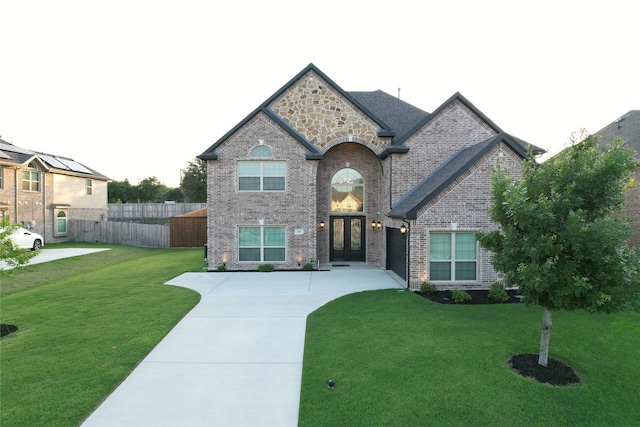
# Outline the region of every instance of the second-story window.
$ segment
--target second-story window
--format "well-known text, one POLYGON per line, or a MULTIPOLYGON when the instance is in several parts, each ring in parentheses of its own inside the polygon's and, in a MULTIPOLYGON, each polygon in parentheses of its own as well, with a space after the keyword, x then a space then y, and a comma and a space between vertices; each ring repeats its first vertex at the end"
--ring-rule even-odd
MULTIPOLYGON (((255 160, 251 161, 241 161, 237 163, 238 181, 238 191, 285 191, 286 175, 286 162, 282 161, 266 160, 262 161, 255 160)), ((273 159, 273 153, 268 147, 261 145, 251 149, 250 156, 253 159, 273 159)))
POLYGON ((39 171, 35 169, 35 164, 29 162, 28 170, 23 170, 22 175, 22 189, 25 191, 32 191, 36 192, 40 191, 40 179, 41 175, 39 171))
POLYGON ((91 179, 87 179, 86 182, 86 195, 92 195, 92 181, 91 179))

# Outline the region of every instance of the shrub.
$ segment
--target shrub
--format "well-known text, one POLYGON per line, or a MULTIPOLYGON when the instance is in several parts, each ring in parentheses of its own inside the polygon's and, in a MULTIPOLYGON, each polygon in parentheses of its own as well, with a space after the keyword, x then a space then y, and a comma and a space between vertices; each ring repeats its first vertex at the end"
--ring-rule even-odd
POLYGON ((436 290, 437 290, 435 285, 428 282, 423 282, 420 287, 421 293, 426 294, 432 294, 436 292, 436 290))
POLYGON ((467 291, 460 289, 452 291, 452 299, 457 303, 462 303, 466 302, 471 301, 472 297, 471 296, 467 291))
POLYGON ((496 283, 495 283, 493 284, 492 284, 488 294, 488 297, 493 300, 500 302, 504 302, 508 301, 510 297, 509 296, 506 291, 500 284, 496 283))
POLYGON ((217 267, 217 271, 221 272, 225 271, 225 265, 220 265, 217 267))
POLYGON ((307 263, 303 265, 302 269, 306 271, 308 271, 312 270, 312 264, 308 263, 307 263))
POLYGON ((258 267, 258 271, 263 272, 271 272, 274 270, 274 266, 271 264, 260 264, 258 267))

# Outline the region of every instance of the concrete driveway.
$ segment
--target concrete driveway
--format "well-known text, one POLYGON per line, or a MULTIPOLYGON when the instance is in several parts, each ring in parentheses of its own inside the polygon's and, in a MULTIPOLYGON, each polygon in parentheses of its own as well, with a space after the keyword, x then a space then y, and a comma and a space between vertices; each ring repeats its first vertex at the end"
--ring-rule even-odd
MULTIPOLYGON (((42 248, 34 257, 30 259, 28 265, 42 263, 64 258, 79 256, 102 251, 109 250, 109 248, 70 248, 50 249, 42 248)), ((5 262, 1 261, 0 264, 0 269, 7 269, 8 267, 5 262)))
POLYGON ((193 308, 81 426, 85 427, 110 426, 194 427, 199 426, 297 426, 298 417, 306 321, 308 314, 330 301, 347 294, 376 289, 403 288, 396 280, 380 268, 363 265, 358 267, 337 267, 330 271, 302 272, 185 273, 167 284, 193 289, 202 295, 201 301, 193 308))

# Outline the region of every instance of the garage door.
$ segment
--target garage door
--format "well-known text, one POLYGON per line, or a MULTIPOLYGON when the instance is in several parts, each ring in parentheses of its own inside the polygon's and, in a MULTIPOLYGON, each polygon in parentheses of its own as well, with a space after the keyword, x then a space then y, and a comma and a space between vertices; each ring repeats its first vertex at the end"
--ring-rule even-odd
POLYGON ((406 269, 407 271, 406 257, 407 249, 406 234, 401 233, 399 229, 387 227, 386 229, 387 235, 387 262, 386 269, 392 271, 402 278, 406 280, 406 269))

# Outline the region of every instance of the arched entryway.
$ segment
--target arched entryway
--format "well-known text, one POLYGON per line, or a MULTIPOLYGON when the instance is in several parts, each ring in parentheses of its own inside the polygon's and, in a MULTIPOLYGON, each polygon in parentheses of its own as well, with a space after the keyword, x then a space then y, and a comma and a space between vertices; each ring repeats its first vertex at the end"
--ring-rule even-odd
POLYGON ((384 233, 367 226, 373 221, 379 221, 381 208, 380 191, 383 179, 381 162, 370 149, 358 143, 342 143, 333 147, 326 152, 318 167, 317 188, 317 203, 318 219, 326 222, 328 227, 318 233, 318 256, 322 262, 359 262, 380 263, 380 246, 384 241, 384 233))

